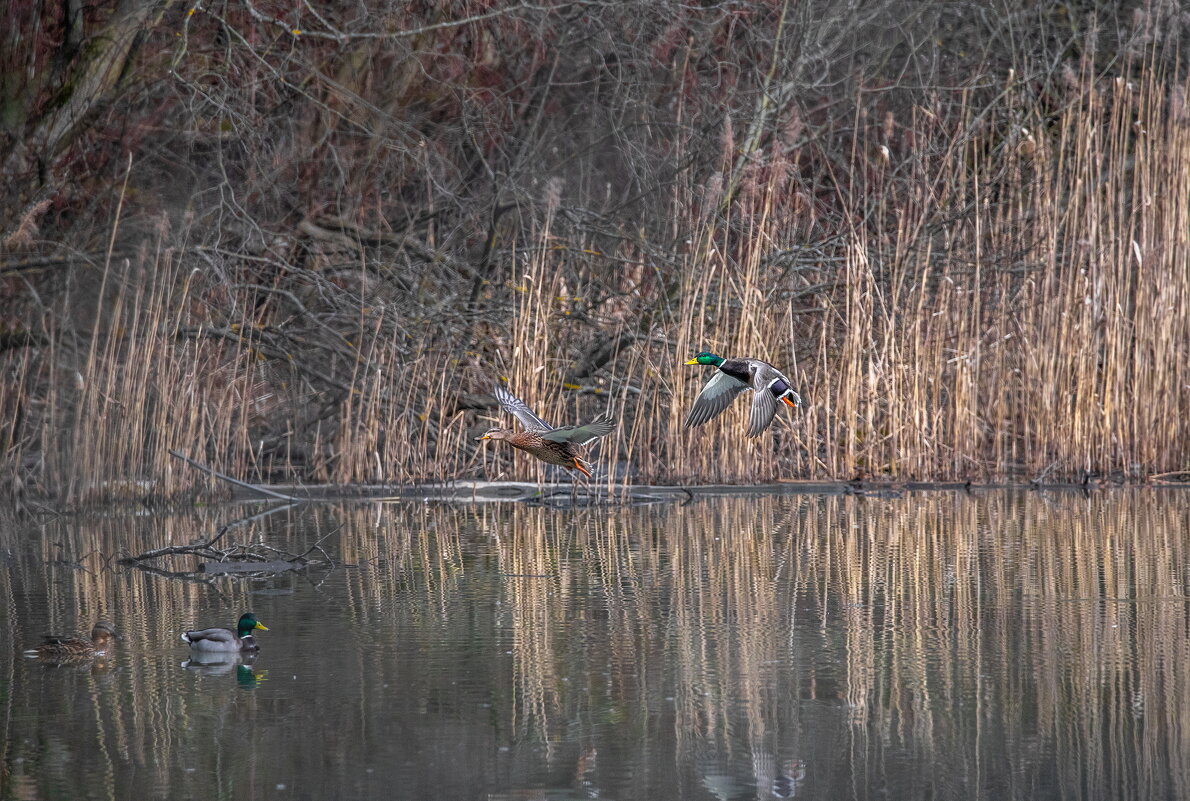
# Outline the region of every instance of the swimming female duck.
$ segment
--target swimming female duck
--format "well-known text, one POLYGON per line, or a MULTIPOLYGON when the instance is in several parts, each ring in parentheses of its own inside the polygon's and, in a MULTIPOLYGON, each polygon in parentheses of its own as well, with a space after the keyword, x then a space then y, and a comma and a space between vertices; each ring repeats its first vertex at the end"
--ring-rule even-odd
POLYGON ((500 385, 493 387, 493 393, 502 408, 520 421, 525 430, 518 432, 496 427, 483 434, 478 440, 489 440, 505 441, 545 462, 577 470, 590 477, 592 476, 579 455, 579 447, 607 434, 615 427, 615 421, 605 412, 586 425, 553 427, 540 418, 522 401, 500 385))
POLYGON ((794 409, 803 405, 802 397, 792 388, 790 380, 772 365, 759 359, 745 358, 727 359, 705 351, 697 354, 684 364, 714 366, 718 369, 702 389, 685 421, 685 426, 692 427, 704 424, 724 411, 741 392, 750 389, 754 392, 747 433, 747 437, 755 437, 768 428, 774 417, 779 401, 794 409))
POLYGON ((111 649, 118 635, 113 623, 99 620, 94 626, 89 637, 66 637, 47 635, 42 644, 25 652, 26 655, 53 660, 81 659, 105 654, 111 649))
POLYGON ((193 651, 230 653, 257 651, 260 647, 256 644, 253 634, 254 630, 268 631, 267 627, 260 623, 252 612, 246 612, 239 619, 236 631, 225 628, 212 628, 182 632, 181 639, 189 644, 193 651))

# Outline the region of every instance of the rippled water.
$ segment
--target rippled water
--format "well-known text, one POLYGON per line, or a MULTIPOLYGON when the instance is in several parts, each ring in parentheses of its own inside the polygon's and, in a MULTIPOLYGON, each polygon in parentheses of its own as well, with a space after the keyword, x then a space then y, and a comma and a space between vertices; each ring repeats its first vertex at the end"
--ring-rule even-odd
MULTIPOLYGON (((200 538, 262 506, 214 507, 174 517, 134 516, 5 525, 0 533, 0 726, 0 797, 8 799, 381 799, 1169 799, 1190 797, 1190 493, 1135 490, 1090 495, 1012 492, 911 494, 900 498, 789 496, 702 499, 683 506, 562 510, 511 505, 308 505, 228 534, 298 552, 318 540, 343 566, 264 579, 181 580, 118 565, 115 556, 200 538), (184 628, 229 623, 248 607, 270 628, 252 665, 194 666, 177 633, 184 628), (111 618, 125 635, 115 656, 101 661, 51 667, 20 655, 47 631, 85 631, 99 617, 111 618)), ((174 571, 191 567, 184 557, 161 565, 174 571)))

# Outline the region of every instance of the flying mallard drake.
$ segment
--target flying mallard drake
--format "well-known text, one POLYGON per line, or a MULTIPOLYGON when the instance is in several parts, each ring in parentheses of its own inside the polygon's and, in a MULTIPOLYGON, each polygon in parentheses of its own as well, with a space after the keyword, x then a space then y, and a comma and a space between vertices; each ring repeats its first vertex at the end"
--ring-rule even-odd
POLYGON ((113 646, 118 634, 113 624, 107 621, 99 621, 94 626, 89 637, 66 637, 47 635, 42 643, 35 648, 25 651, 26 655, 52 660, 78 659, 106 654, 113 646))
POLYGON ((254 630, 268 631, 268 628, 258 621, 253 613, 247 612, 240 617, 235 631, 225 628, 213 628, 188 631, 181 633, 181 639, 189 644, 194 651, 230 653, 256 651, 260 648, 255 642, 253 635, 254 630))
POLYGON ((579 456, 579 447, 607 434, 616 426, 609 413, 605 412, 586 425, 553 427, 540 418, 522 401, 499 384, 493 387, 493 393, 502 408, 519 420, 525 430, 518 432, 496 427, 483 434, 478 440, 503 440, 545 462, 577 470, 591 478, 590 473, 579 456))
POLYGON ((716 366, 716 370, 697 398, 685 421, 686 428, 701 425, 723 412, 742 391, 752 389, 753 395, 747 437, 756 437, 770 426, 776 412, 778 402, 782 402, 792 408, 803 406, 803 399, 792 387, 789 379, 769 363, 757 359, 747 358, 727 359, 705 351, 697 354, 684 364, 716 366))

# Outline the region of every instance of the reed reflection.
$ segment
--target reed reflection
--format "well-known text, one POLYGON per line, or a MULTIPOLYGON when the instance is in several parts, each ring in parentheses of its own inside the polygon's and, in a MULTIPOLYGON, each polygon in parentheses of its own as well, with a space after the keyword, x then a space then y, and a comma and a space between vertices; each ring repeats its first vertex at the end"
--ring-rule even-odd
POLYGON ((4 614, 0 637, 16 653, 46 630, 74 630, 100 618, 113 619, 125 637, 108 667, 52 671, 9 660, 0 797, 45 797, 83 786, 80 797, 207 797, 218 788, 232 798, 273 791, 278 784, 315 796, 375 794, 400 788, 397 797, 613 797, 759 799, 805 797, 1121 798, 1188 797, 1190 685, 1187 528, 1190 506, 1184 496, 1137 490, 1098 495, 932 494, 895 499, 790 496, 706 499, 685 506, 563 510, 510 505, 314 506, 242 534, 293 550, 319 536, 341 566, 325 574, 183 582, 115 565, 110 555, 194 539, 226 522, 227 509, 161 519, 64 520, 3 542, 13 556, 0 578, 4 614), (255 660, 196 665, 176 636, 184 620, 221 619, 249 607, 272 629, 255 660))

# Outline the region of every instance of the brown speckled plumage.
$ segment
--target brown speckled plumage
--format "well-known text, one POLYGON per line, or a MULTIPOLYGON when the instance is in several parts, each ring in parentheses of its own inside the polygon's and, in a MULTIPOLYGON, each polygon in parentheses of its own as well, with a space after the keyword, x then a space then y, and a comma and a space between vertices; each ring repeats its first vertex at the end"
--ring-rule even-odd
POLYGON ((604 436, 614 428, 615 423, 607 412, 585 425, 553 427, 536 415, 525 403, 497 384, 493 389, 493 393, 503 409, 517 418, 522 424, 525 430, 517 432, 502 428, 493 428, 477 439, 509 442, 513 447, 526 452, 547 463, 577 470, 590 477, 590 473, 580 456, 580 447, 597 438, 604 436))
POLYGON ((58 660, 89 657, 106 653, 111 647, 118 635, 112 623, 105 621, 99 621, 94 626, 89 637, 72 637, 46 636, 42 644, 25 653, 41 658, 58 660))

